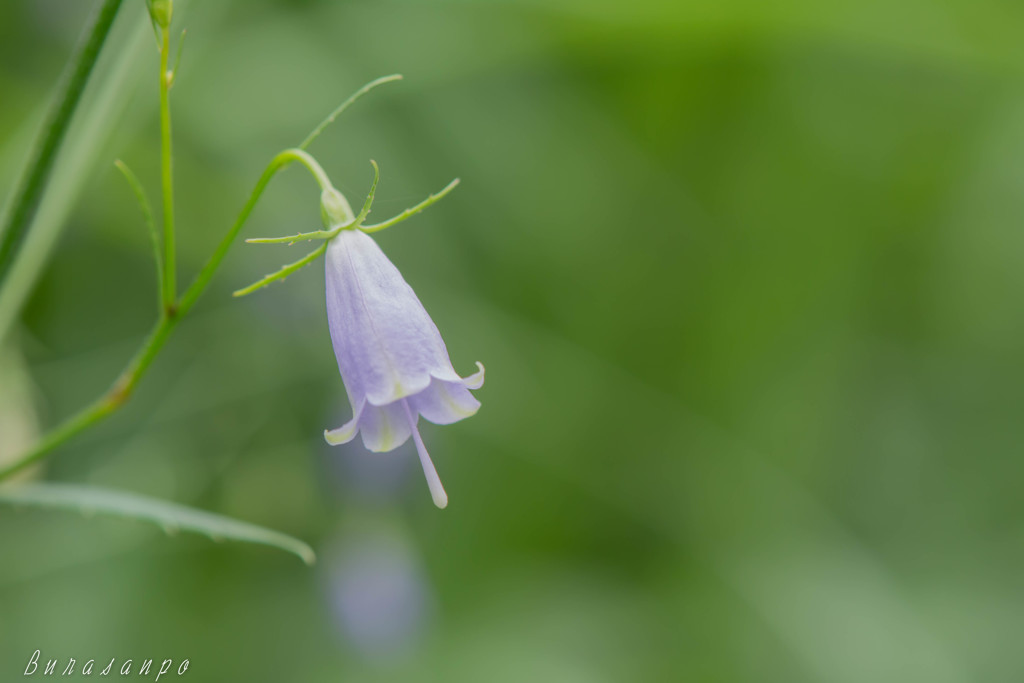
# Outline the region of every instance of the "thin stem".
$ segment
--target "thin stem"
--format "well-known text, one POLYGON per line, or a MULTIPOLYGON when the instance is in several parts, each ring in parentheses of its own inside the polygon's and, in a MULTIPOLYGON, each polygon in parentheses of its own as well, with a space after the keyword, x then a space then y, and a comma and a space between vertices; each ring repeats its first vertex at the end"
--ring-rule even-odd
POLYGON ((168 311, 173 311, 177 295, 176 278, 176 262, 173 193, 172 144, 169 93, 171 74, 168 68, 169 50, 169 29, 161 28, 160 70, 160 117, 161 139, 161 171, 163 202, 164 268, 163 302, 168 311))
POLYGON ((293 148, 281 152, 278 157, 285 156, 288 164, 295 160, 302 164, 309 170, 316 180, 321 190, 335 189, 326 173, 316 160, 309 154, 300 148, 293 148))
POLYGON ((294 161, 300 161, 310 169, 318 180, 325 177, 315 161, 299 150, 286 150, 274 157, 263 173, 238 218, 217 249, 178 303, 175 315, 170 315, 170 309, 165 309, 153 330, 135 356, 108 391, 91 405, 67 420, 44 437, 40 442, 14 462, 0 470, 0 481, 38 461, 79 433, 100 422, 118 409, 128 398, 184 315, 193 306, 207 286, 271 178, 280 170, 294 161))
POLYGON ((286 265, 274 273, 269 275, 249 286, 233 292, 233 297, 239 297, 247 295, 264 287, 278 280, 282 280, 315 260, 324 254, 330 242, 325 240, 321 245, 311 252, 297 261, 286 265))
POLYGON ((400 80, 403 78, 401 74, 395 74, 378 78, 368 83, 358 90, 340 105, 317 126, 297 148, 304 151, 322 132, 325 128, 329 125, 343 112, 358 99, 373 89, 380 85, 390 82, 400 80))
MULTIPOLYGON (((182 318, 195 304, 207 287, 264 190, 275 174, 293 162, 302 163, 313 175, 322 191, 333 188, 326 174, 317 162, 301 148, 286 149, 274 157, 263 172, 237 219, 192 283, 176 303, 173 286, 169 303, 164 309, 154 329, 128 365, 108 391, 91 405, 72 417, 50 432, 30 450, 0 471, 0 481, 38 461, 74 436, 101 421, 114 412, 126 401, 182 318)), ((173 224, 173 214, 168 210, 171 205, 170 142, 169 108, 167 104, 167 42, 165 30, 162 42, 161 67, 161 115, 164 168, 165 240, 167 236, 166 228, 173 224)), ((396 78, 388 77, 369 84, 345 103, 306 139, 305 146, 349 104, 375 85, 396 78)), ((173 234, 166 264, 169 269, 173 265, 173 234)), ((323 246, 305 258, 311 260, 319 256, 327 247, 326 241, 323 246)))
POLYGON ((121 0, 104 0, 90 30, 88 38, 70 62, 61 89, 48 114, 42 135, 35 143, 31 157, 23 172, 9 210, 0 221, 0 286, 5 281, 17 252, 28 230, 30 222, 70 122, 121 4, 121 0))
POLYGON ((385 229, 411 217, 427 208, 441 199, 455 188, 461 181, 457 178, 452 181, 444 188, 436 194, 432 194, 426 199, 413 207, 407 209, 400 214, 388 220, 378 224, 366 226, 361 226, 360 229, 367 233, 377 232, 385 229))
POLYGON ((320 166, 310 155, 299 149, 289 149, 280 153, 270 162, 257 182, 249 199, 238 216, 235 223, 222 240, 213 254, 181 298, 178 308, 179 315, 184 315, 195 303, 206 288, 271 178, 279 171, 296 160, 306 166, 314 176, 322 190, 330 186, 330 181, 320 166))
POLYGON ((122 173, 135 195, 143 215, 151 240, 156 267, 158 300, 162 305, 164 301, 163 290, 163 280, 162 259, 159 234, 150 205, 146 197, 145 192, 138 178, 119 158, 114 162, 118 170, 122 173))
POLYGON ((34 447, 14 462, 0 470, 0 481, 40 460, 53 450, 84 430, 98 423, 118 409, 129 397, 181 318, 163 315, 140 350, 106 393, 91 405, 67 420, 50 432, 34 447))
MULTIPOLYGON (((350 229, 358 227, 370 212, 379 178, 379 168, 375 161, 371 160, 374 170, 374 178, 371 187, 358 216, 351 220, 329 230, 321 230, 287 236, 270 238, 249 238, 245 242, 256 244, 293 244, 298 241, 309 241, 315 239, 331 240, 345 229, 350 229)), ((235 292, 235 296, 240 296, 239 292, 235 292)))

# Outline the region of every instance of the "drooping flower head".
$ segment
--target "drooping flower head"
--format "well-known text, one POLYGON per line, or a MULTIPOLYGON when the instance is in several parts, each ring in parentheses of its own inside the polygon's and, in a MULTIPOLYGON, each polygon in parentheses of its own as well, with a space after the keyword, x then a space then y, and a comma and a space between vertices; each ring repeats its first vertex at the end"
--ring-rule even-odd
POLYGON ((314 239, 325 240, 314 252, 234 294, 242 296, 284 278, 325 253, 326 301, 329 329, 338 365, 354 415, 350 421, 336 429, 323 432, 329 445, 345 444, 361 433, 364 446, 374 452, 391 451, 413 437, 434 503, 442 509, 448 504, 446 494, 418 430, 419 416, 437 424, 450 424, 475 414, 481 405, 469 390, 482 387, 485 368, 477 362, 478 372, 464 379, 454 370, 439 331, 410 286, 367 233, 382 230, 408 218, 442 198, 458 184, 457 179, 421 203, 382 223, 364 227, 363 223, 370 210, 380 173, 374 161, 374 182, 358 217, 354 215, 345 197, 334 188, 317 162, 301 149, 286 152, 308 167, 321 185, 321 211, 326 230, 277 238, 257 238, 246 241, 258 243, 290 243, 314 239))
POLYGON ((371 237, 359 229, 342 230, 328 247, 325 262, 328 324, 337 361, 353 411, 353 418, 340 428, 324 432, 326 440, 333 445, 347 443, 359 432, 366 448, 379 453, 395 449, 412 436, 435 504, 442 509, 447 505, 447 496, 416 426, 420 416, 436 424, 450 424, 475 414, 481 405, 469 390, 481 388, 484 380, 484 367, 478 362, 478 372, 463 379, 454 369, 439 331, 409 285, 371 237))

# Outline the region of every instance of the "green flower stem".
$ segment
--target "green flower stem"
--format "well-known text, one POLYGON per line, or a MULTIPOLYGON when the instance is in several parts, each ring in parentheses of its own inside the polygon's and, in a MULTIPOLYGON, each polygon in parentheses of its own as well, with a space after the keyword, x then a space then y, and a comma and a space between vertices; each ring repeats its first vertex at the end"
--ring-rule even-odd
POLYGON ((354 219, 345 222, 330 230, 299 234, 283 238, 268 238, 252 240, 246 242, 269 243, 292 242, 297 239, 323 239, 324 243, 312 252, 295 262, 285 265, 277 271, 268 275, 250 286, 235 291, 232 296, 239 297, 244 296, 256 291, 276 281, 285 279, 290 275, 311 263, 325 253, 329 241, 346 229, 357 229, 370 212, 379 180, 379 168, 375 161, 371 160, 374 170, 374 179, 360 212, 354 219))
POLYGON ((0 471, 0 481, 33 464, 76 435, 106 418, 127 401, 136 386, 181 318, 165 316, 161 317, 156 326, 131 362, 108 391, 91 405, 72 417, 50 432, 27 453, 0 471))
MULTIPOLYGON (((456 178, 438 193, 430 195, 427 199, 386 221, 379 224, 364 226, 363 222, 370 212, 379 178, 379 169, 375 161, 371 160, 375 174, 374 179, 361 211, 355 219, 330 230, 322 230, 279 237, 263 238, 249 238, 245 242, 256 244, 293 244, 300 241, 310 241, 315 239, 328 240, 332 239, 345 229, 357 228, 369 233, 376 232, 392 226, 417 214, 443 198, 459 184, 460 180, 456 178)), ((264 286, 277 277, 270 276, 252 286, 235 292, 235 297, 247 294, 258 288, 256 285, 264 286)))
POLYGON ((105 0, 93 24, 88 38, 69 64, 69 70, 63 84, 63 88, 51 109, 44 127, 45 134, 35 143, 31 159, 23 173, 9 210, 0 222, 0 287, 6 279, 18 250, 28 230, 33 213, 43 190, 64 136, 121 4, 121 0, 105 0))
POLYGON ((161 150, 162 165, 161 169, 163 201, 164 266, 163 301, 166 308, 172 311, 177 296, 175 238, 173 200, 173 179, 171 125, 169 101, 169 91, 172 72, 168 69, 169 49, 169 30, 162 27, 161 32, 159 104, 160 108, 161 150))
MULTIPOLYGON (((108 391, 92 404, 44 436, 34 447, 0 471, 0 480, 7 478, 38 461, 75 436, 105 419, 126 402, 180 321, 192 308, 209 285, 231 246, 269 182, 277 172, 294 162, 299 162, 310 171, 322 191, 335 190, 323 168, 303 149, 342 111, 360 96, 379 84, 400 78, 395 76, 378 79, 364 87, 339 107, 307 137, 300 148, 287 149, 275 156, 263 172, 234 224, 179 300, 176 296, 174 283, 173 178, 171 171, 170 116, 167 92, 173 75, 167 71, 168 42, 166 29, 162 29, 160 96, 165 246, 163 307, 156 325, 134 357, 108 391)), ((321 255, 326 250, 327 242, 292 267, 296 270, 321 255)), ((368 211, 372 193, 363 213, 368 211)), ((128 173, 129 183, 136 185, 128 173)))
POLYGON ((171 306, 164 310, 156 325, 132 360, 107 392, 91 405, 66 421, 48 434, 30 450, 5 468, 0 470, 0 481, 40 460, 68 440, 105 419, 128 400, 135 388, 182 318, 192 307, 207 287, 267 185, 275 174, 293 162, 298 161, 308 168, 322 188, 330 187, 329 179, 316 161, 304 151, 290 148, 275 156, 261 176, 236 221, 191 285, 176 304, 172 301, 171 306))
POLYGON ((266 186, 274 175, 288 165, 294 162, 302 163, 312 174, 322 190, 332 188, 329 178, 312 156, 300 149, 294 148, 283 151, 273 158, 259 179, 248 201, 239 215, 234 225, 225 236, 213 254, 182 297, 178 308, 179 314, 184 314, 192 307, 206 288, 231 246, 266 186))
POLYGON ((38 461, 60 445, 87 428, 101 421, 119 408, 129 398, 137 384, 176 325, 180 318, 163 316, 136 355, 108 391, 91 405, 69 419, 45 436, 33 449, 5 468, 0 471, 0 481, 38 461))

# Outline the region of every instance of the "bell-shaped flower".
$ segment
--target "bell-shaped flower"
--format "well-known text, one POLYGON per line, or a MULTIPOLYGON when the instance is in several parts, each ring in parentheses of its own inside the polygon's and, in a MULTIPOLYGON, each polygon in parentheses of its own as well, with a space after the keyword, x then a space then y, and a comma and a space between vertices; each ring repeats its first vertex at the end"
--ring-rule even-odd
POLYGON ((327 442, 333 445, 346 443, 360 433, 365 447, 378 453, 392 450, 413 438, 434 502, 440 509, 448 505, 446 494, 416 426, 420 416, 436 424, 450 424, 475 414, 481 405, 469 390, 482 387, 485 368, 478 362, 478 372, 464 379, 455 371, 439 331, 414 292, 371 237, 358 228, 341 230, 329 243, 326 254, 326 300, 329 328, 338 364, 353 412, 353 418, 340 428, 324 431, 327 442))
POLYGON ((302 149, 291 149, 277 156, 306 164, 321 186, 321 212, 326 230, 281 237, 248 239, 251 243, 276 244, 310 240, 324 240, 313 252, 234 294, 242 297, 290 275, 326 253, 326 300, 329 328, 336 356, 354 417, 340 428, 324 431, 327 442, 333 445, 345 444, 361 433, 364 445, 373 452, 393 451, 412 436, 435 504, 444 509, 448 498, 416 426, 420 416, 437 424, 450 424, 475 414, 481 404, 469 391, 483 386, 485 368, 477 362, 478 372, 464 379, 455 372, 438 330, 410 286, 367 233, 380 231, 410 218, 447 195, 460 182, 456 178, 442 190, 396 216, 375 225, 363 226, 372 204, 380 174, 374 161, 374 180, 359 215, 354 215, 345 197, 335 189, 317 162, 302 149))

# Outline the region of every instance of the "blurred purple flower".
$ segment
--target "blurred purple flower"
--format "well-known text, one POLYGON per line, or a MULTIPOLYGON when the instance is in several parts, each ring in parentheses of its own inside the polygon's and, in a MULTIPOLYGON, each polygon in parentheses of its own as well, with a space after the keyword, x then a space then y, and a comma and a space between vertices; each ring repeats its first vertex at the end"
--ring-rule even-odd
POLYGON ((371 517, 361 521, 368 526, 342 534, 333 544, 333 548, 327 555, 328 587, 333 615, 346 638, 364 656, 391 661, 396 656, 415 648, 431 619, 434 601, 430 584, 424 573, 414 548, 409 544, 401 530, 371 517))
POLYGON ((484 366, 478 362, 478 372, 464 379, 455 372, 439 332, 414 292, 370 236, 357 229, 342 230, 329 244, 326 260, 326 294, 329 328, 337 361, 353 411, 353 419, 338 429, 324 431, 328 444, 345 444, 361 432, 364 445, 373 452, 391 451, 413 437, 434 503, 440 508, 447 506, 447 496, 416 426, 420 415, 435 424, 450 424, 475 414, 481 404, 468 390, 480 388, 484 381, 484 366))

